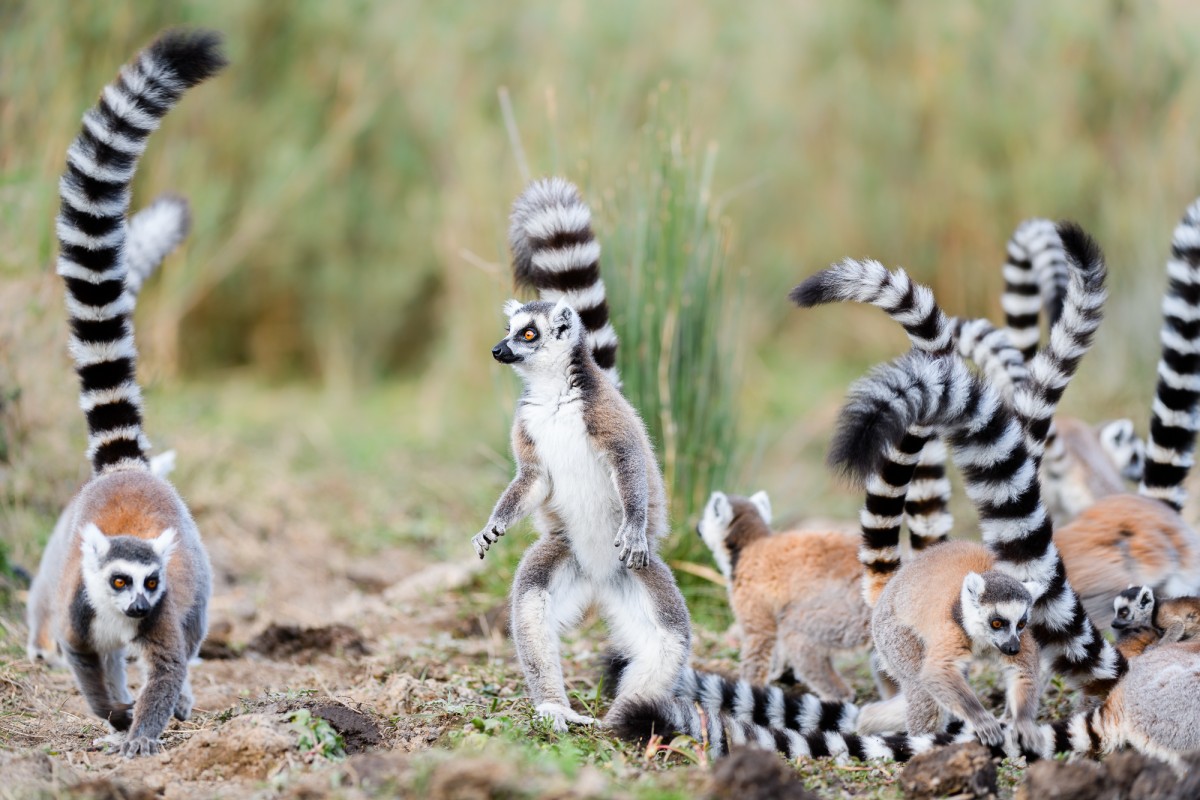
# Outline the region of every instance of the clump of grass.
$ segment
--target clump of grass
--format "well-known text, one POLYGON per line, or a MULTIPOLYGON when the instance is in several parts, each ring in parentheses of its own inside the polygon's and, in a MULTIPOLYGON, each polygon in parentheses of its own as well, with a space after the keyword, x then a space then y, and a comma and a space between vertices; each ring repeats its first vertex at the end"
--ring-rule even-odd
POLYGON ((324 719, 316 716, 306 709, 300 709, 293 712, 288 718, 298 736, 297 746, 300 751, 313 757, 331 761, 342 761, 346 755, 343 737, 324 719))
MULTIPOLYGON (((613 320, 622 343, 618 356, 626 396, 641 412, 657 448, 672 501, 672 519, 681 527, 688 525, 713 489, 723 487, 738 466, 737 411, 739 360, 736 337, 739 292, 729 257, 730 229, 713 203, 713 178, 719 148, 683 124, 685 103, 680 93, 664 86, 649 95, 650 121, 645 124, 639 161, 631 166, 626 184, 618 190, 609 208, 612 230, 605 240, 613 320)), ((704 549, 695 537, 680 537, 668 550, 669 557, 693 557, 704 549)))

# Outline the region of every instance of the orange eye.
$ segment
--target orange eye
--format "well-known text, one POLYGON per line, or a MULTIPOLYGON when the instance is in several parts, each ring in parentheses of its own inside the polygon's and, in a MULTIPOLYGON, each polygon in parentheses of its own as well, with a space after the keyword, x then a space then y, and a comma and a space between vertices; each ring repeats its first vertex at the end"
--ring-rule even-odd
POLYGON ((145 588, 151 591, 155 590, 159 582, 155 579, 148 579, 145 583, 145 588))
POLYGON ((111 582, 113 587, 117 589, 123 589, 127 585, 127 581, 121 577, 114 577, 111 582))
POLYGON ((1017 629, 1019 630, 1023 630, 1026 626, 1027 623, 1024 621, 1020 621, 1017 625, 1017 629))
POLYGON ((530 342, 534 341, 538 335, 536 330, 532 328, 527 328, 522 332, 522 337, 525 341, 530 342))
POLYGON ((992 628, 998 630, 1004 628, 1004 623, 998 619, 994 619, 991 623, 992 628))

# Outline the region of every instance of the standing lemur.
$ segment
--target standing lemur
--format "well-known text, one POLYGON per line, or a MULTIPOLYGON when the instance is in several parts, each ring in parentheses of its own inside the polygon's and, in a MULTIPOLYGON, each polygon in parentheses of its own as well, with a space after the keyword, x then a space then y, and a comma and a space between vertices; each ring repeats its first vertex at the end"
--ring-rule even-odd
MULTIPOLYGON (((165 33, 123 69, 83 119, 83 129, 68 151, 66 172, 60 183, 61 208, 57 226, 60 248, 57 271, 65 279, 71 330, 69 344, 82 387, 81 402, 89 427, 88 454, 94 473, 64 512, 46 549, 30 594, 29 622, 35 650, 52 639, 61 650, 93 712, 126 735, 118 750, 127 757, 159 752, 159 738, 171 716, 186 720, 193 706, 187 668, 205 634, 212 573, 194 521, 175 489, 149 469, 131 316, 138 279, 130 276, 129 225, 130 184, 149 135, 186 90, 219 71, 226 64, 214 32, 174 32, 165 33), (126 651, 140 654, 147 680, 136 701, 130 696, 125 677, 126 651)), ((167 240, 154 237, 135 257, 140 268, 159 259, 167 240)))
POLYGON ((615 701, 605 721, 621 730, 641 723, 646 705, 681 703, 697 715, 696 702, 702 705, 715 732, 728 720, 769 716, 783 726, 802 732, 853 727, 855 708, 841 703, 822 704, 817 697, 785 698, 784 694, 688 669, 691 618, 671 572, 657 553, 658 542, 667 532, 666 494, 651 445, 641 419, 619 390, 615 365, 617 339, 608 321, 608 308, 599 265, 600 248, 590 228, 590 211, 572 185, 558 178, 531 184, 513 205, 510 234, 516 281, 541 293, 537 302, 507 302, 508 334, 491 352, 498 361, 511 365, 525 382, 513 422, 512 444, 518 472, 473 543, 480 557, 519 520, 532 514, 540 537, 523 556, 512 586, 512 631, 530 697, 538 713, 560 730, 570 723, 594 723, 595 719, 572 710, 566 694, 559 655, 559 636, 595 604, 607 623, 621 671, 615 701))

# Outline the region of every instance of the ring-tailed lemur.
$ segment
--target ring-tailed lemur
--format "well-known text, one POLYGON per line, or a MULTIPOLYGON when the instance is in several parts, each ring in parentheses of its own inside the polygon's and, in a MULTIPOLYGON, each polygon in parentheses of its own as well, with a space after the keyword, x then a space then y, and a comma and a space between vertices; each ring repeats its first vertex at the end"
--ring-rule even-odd
POLYGON ((1114 601, 1114 612, 1112 627, 1118 631, 1147 627, 1161 632, 1161 641, 1166 644, 1200 637, 1200 597, 1191 596, 1157 599, 1152 588, 1145 586, 1132 586, 1120 593, 1114 601))
POLYGON ((57 223, 60 248, 57 270, 67 284, 66 303, 71 324, 70 347, 82 387, 81 402, 89 427, 88 456, 95 472, 64 512, 45 551, 28 600, 33 644, 53 639, 61 649, 92 711, 126 736, 119 749, 126 757, 154 753, 162 747, 158 739, 172 715, 186 720, 193 702, 186 669, 204 637, 211 576, 208 559, 189 511, 172 486, 149 470, 130 312, 135 301, 128 282, 127 223, 131 180, 149 135, 186 90, 219 71, 225 64, 216 33, 171 31, 161 36, 122 70, 83 119, 83 129, 68 151, 67 169, 60 183, 61 208, 57 223), (125 682, 125 655, 130 647, 138 652, 147 671, 146 683, 135 702, 125 682))
POLYGON ((1130 661, 1128 672, 1109 694, 1099 708, 1080 712, 1063 721, 1041 726, 1045 744, 1038 755, 1048 757, 1058 753, 1093 756, 1103 755, 1123 747, 1131 747, 1146 755, 1165 760, 1177 770, 1183 770, 1183 757, 1200 751, 1200 639, 1154 646, 1130 661))
POLYGON ((526 384, 514 418, 512 440, 518 473, 497 503, 485 528, 472 541, 480 558, 512 526, 531 513, 541 536, 523 555, 512 589, 512 631, 530 696, 537 712, 560 730, 569 722, 588 724, 596 721, 571 709, 563 684, 558 637, 595 604, 609 626, 613 647, 623 667, 607 722, 614 725, 646 704, 675 699, 698 703, 727 718, 778 712, 780 721, 802 732, 853 727, 856 708, 844 703, 822 703, 814 695, 785 702, 770 691, 688 669, 691 629, 687 607, 670 571, 656 551, 659 539, 667 532, 666 495, 649 438, 637 413, 619 391, 615 367, 616 337, 607 326, 607 304, 599 269, 599 246, 590 229, 590 212, 572 185, 558 178, 535 182, 514 203, 510 239, 518 282, 538 287, 543 299, 523 304, 514 299, 505 305, 509 334, 491 351, 498 361, 512 365, 526 384))
MULTIPOLYGON (((857 539, 852 533, 823 530, 799 530, 772 534, 770 502, 764 491, 747 498, 715 492, 711 495, 696 529, 728 582, 730 604, 742 631, 741 678, 753 684, 764 684, 769 680, 774 654, 823 699, 852 701, 854 693, 833 667, 832 656, 835 652, 865 648, 870 644, 870 610, 856 594, 863 570, 857 559, 857 539)), ((884 697, 892 696, 896 689, 890 682, 877 686, 884 697)))

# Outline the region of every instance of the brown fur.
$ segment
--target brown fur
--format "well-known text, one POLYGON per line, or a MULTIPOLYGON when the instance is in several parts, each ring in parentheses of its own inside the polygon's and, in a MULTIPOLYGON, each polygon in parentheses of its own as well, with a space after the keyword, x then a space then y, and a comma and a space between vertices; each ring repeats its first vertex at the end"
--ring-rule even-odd
POLYGON ((793 531, 773 535, 753 504, 743 498, 729 497, 734 513, 725 541, 735 565, 730 590, 731 605, 743 631, 741 676, 755 685, 763 685, 769 678, 772 656, 777 648, 800 678, 825 699, 850 700, 854 693, 832 666, 832 651, 860 648, 869 644, 869 612, 857 588, 863 569, 857 558, 857 535, 825 531, 793 531))
POLYGON ((1158 643, 1161 637, 1160 633, 1152 627, 1142 627, 1121 632, 1116 641, 1116 647, 1127 660, 1135 658, 1141 655, 1149 648, 1158 643))
POLYGON ((1189 596, 1156 600, 1154 626, 1162 631, 1162 642, 1169 643, 1200 638, 1200 597, 1189 596))
POLYGON ((1158 595, 1179 574, 1200 574, 1200 536, 1173 510, 1163 503, 1134 494, 1122 493, 1102 498, 1071 522, 1055 531, 1054 540, 1061 554, 1070 582, 1080 596, 1087 612, 1097 626, 1103 629, 1110 628, 1113 598, 1129 585, 1150 585, 1158 595))

